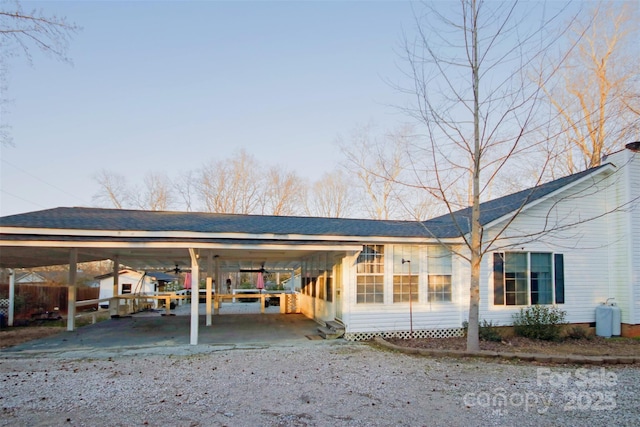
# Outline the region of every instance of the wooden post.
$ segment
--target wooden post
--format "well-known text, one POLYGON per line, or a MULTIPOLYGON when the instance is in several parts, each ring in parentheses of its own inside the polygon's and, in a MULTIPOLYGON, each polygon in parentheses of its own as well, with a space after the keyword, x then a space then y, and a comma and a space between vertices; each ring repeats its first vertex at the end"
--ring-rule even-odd
POLYGON ((211 326, 212 324, 212 317, 211 319, 212 313, 211 307, 212 297, 211 293, 212 289, 212 278, 213 277, 209 276, 206 279, 206 326, 211 326))
POLYGON ((191 259, 191 311, 190 334, 190 345, 198 345, 199 311, 199 266, 197 256, 194 249, 190 248, 189 251, 191 259))
POLYGON ((116 255, 113 259, 113 267, 112 274, 113 276, 112 297, 109 301, 109 311, 111 316, 116 316, 120 314, 119 306, 120 304, 120 300, 116 298, 119 293, 119 257, 116 255))
POLYGON ((68 275, 68 297, 67 320, 67 331, 73 331, 75 328, 76 300, 76 287, 77 265, 77 248, 73 248, 70 252, 69 268, 68 275))
POLYGON ((213 254, 209 249, 208 253, 207 262, 206 292, 206 326, 212 326, 211 311, 211 304, 212 300, 211 296, 212 292, 212 287, 213 265, 213 254))
POLYGON ((15 273, 13 269, 9 269, 9 298, 8 317, 8 321, 7 326, 12 327, 14 323, 15 297, 15 273))

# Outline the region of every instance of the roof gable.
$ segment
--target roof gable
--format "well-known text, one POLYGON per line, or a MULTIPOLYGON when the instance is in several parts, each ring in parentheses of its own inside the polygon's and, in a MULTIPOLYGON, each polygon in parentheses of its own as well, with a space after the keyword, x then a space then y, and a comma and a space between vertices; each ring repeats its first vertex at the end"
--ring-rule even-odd
MULTIPOLYGON (((598 173, 613 166, 608 164, 593 168, 534 187, 492 200, 480 204, 480 224, 485 227, 517 211, 523 207, 530 206, 559 191, 565 190, 593 174, 598 173)), ((471 229, 471 217, 472 207, 461 210, 425 221, 424 224, 434 238, 446 238, 459 237, 469 233, 471 229)))

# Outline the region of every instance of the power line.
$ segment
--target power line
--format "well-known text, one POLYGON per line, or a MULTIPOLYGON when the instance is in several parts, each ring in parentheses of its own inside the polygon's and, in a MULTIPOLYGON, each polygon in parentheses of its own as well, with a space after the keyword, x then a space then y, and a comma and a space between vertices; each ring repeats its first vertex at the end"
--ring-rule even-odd
MULTIPOLYGON (((55 189, 60 192, 72 197, 79 201, 86 206, 91 205, 87 201, 75 194, 70 193, 62 188, 58 187, 43 179, 25 170, 20 167, 9 162, 5 159, 1 159, 3 163, 8 165, 38 181, 50 187, 55 189)), ((11 195, 20 199, 39 206, 44 207, 34 202, 30 201, 21 197, 2 190, 4 193, 11 195)))
POLYGON ((46 207, 38 203, 31 200, 29 200, 25 198, 12 193, 0 188, 0 192, 4 193, 12 197, 19 199, 23 201, 34 205, 44 209, 46 207))

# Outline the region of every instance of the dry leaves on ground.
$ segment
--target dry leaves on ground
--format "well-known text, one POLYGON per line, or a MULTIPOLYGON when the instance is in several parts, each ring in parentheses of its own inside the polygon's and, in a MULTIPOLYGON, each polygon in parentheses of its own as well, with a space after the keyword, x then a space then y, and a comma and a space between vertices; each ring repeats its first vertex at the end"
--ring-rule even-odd
MULTIPOLYGON (((592 337, 588 339, 573 340, 569 339, 561 342, 555 342, 535 340, 519 337, 512 337, 499 342, 481 341, 480 346, 481 350, 514 353, 534 353, 568 355, 601 356, 640 356, 640 340, 629 338, 614 338, 592 337)), ((404 347, 455 350, 466 350, 466 338, 460 337, 458 338, 416 339, 386 339, 392 343, 404 347)))
POLYGON ((50 336, 58 334, 65 330, 65 327, 51 326, 31 326, 27 327, 13 327, 4 329, 0 329, 0 348, 5 348, 10 347, 36 339, 44 338, 50 336))

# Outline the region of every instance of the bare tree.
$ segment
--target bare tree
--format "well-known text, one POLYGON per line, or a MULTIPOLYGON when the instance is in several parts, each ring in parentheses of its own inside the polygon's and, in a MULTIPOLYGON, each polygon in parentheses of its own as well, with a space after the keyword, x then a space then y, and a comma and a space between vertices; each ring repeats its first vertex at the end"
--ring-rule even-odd
POLYGON ((174 203, 175 198, 172 191, 174 187, 167 175, 163 173, 148 172, 144 177, 142 187, 135 190, 132 195, 132 199, 134 204, 137 208, 145 210, 162 211, 171 209, 174 203))
POLYGON ((348 217, 351 212, 352 206, 351 197, 352 191, 351 187, 342 171, 337 170, 332 173, 325 173, 320 180, 316 181, 312 186, 306 198, 306 209, 307 215, 313 216, 339 218, 340 217, 348 217))
POLYGON ((373 124, 368 124, 353 131, 349 139, 338 138, 337 142, 346 159, 345 168, 357 177, 363 194, 362 207, 369 217, 375 219, 389 219, 400 215, 400 202, 404 188, 398 182, 405 167, 407 147, 413 136, 413 129, 409 125, 385 134, 380 137, 373 135, 373 124))
POLYGON ((80 29, 77 25, 68 22, 66 18, 53 15, 46 16, 42 11, 36 10, 25 12, 18 0, 3 0, 0 4, 0 106, 2 110, 0 116, 0 144, 9 146, 12 142, 10 134, 10 125, 5 122, 8 111, 6 105, 8 101, 4 95, 8 84, 7 82, 8 68, 7 61, 11 57, 23 54, 31 64, 32 60, 32 49, 36 49, 63 61, 71 62, 66 55, 71 37, 80 29))
POLYGON ((125 176, 104 170, 100 170, 94 177, 94 179, 100 187, 97 193, 93 196, 93 200, 98 206, 107 207, 113 207, 118 209, 122 209, 127 207, 131 198, 130 190, 129 190, 125 176))
POLYGON ((262 187, 262 179, 258 161, 242 149, 232 159, 225 161, 214 161, 207 164, 201 169, 197 187, 199 194, 204 205, 204 209, 209 212, 249 214, 256 213, 259 205, 259 198, 262 187))
POLYGON ((179 198, 182 199, 183 205, 186 211, 190 213, 193 209, 195 200, 197 194, 196 183, 196 173, 191 170, 183 171, 173 183, 174 188, 179 198))
POLYGON ((621 148, 619 142, 634 139, 640 129, 640 55, 638 44, 639 33, 637 23, 640 17, 638 2, 597 2, 583 19, 574 21, 569 38, 569 45, 562 54, 567 57, 557 79, 548 82, 540 81, 553 108, 557 111, 559 124, 558 137, 547 149, 557 154, 552 172, 563 175, 599 165, 604 154, 621 148))
POLYGON ((265 214, 286 216, 299 214, 303 205, 303 197, 305 193, 305 183, 303 179, 293 172, 288 172, 283 170, 278 167, 272 167, 267 172, 263 181, 264 187, 261 198, 261 213, 265 214))
MULTIPOLYGON (((415 107, 408 110, 425 127, 426 143, 414 147, 411 156, 414 182, 442 202, 452 214, 459 208, 460 194, 469 193, 470 221, 470 232, 465 232, 466 224, 457 223, 461 218, 453 214, 451 218, 460 231, 464 249, 456 253, 470 264, 469 290, 469 324, 467 336, 467 350, 479 350, 480 265, 484 256, 501 233, 488 237, 484 235, 480 219, 481 201, 485 200, 493 182, 512 165, 535 150, 544 140, 536 139, 544 126, 544 121, 535 120, 540 104, 540 88, 532 82, 528 74, 535 64, 541 63, 559 34, 548 33, 564 12, 562 8, 554 13, 540 7, 539 3, 495 2, 479 0, 460 0, 457 12, 440 3, 436 7, 426 3, 424 15, 416 17, 418 35, 414 41, 406 41, 404 55, 409 66, 408 73, 411 83, 407 91, 416 97, 415 107)), ((548 79, 555 69, 539 70, 539 80, 548 79)))

